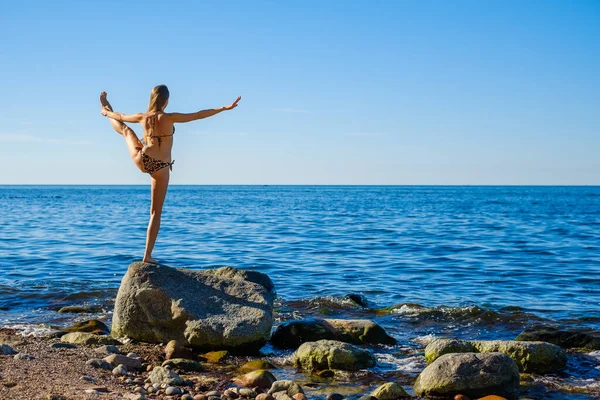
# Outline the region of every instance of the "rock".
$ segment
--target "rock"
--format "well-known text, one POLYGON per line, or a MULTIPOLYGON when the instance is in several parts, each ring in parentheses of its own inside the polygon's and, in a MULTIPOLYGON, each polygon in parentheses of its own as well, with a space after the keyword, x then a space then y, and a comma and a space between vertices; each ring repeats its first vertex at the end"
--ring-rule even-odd
POLYGON ((291 398, 294 400, 307 400, 307 398, 305 394, 301 393, 297 393, 291 398))
POLYGON ((230 399, 237 399, 239 396, 240 395, 231 389, 228 389, 224 391, 223 396, 224 396, 230 399))
POLYGON ((154 367, 152 371, 150 372, 149 377, 151 383, 156 384, 181 385, 183 382, 179 375, 172 371, 172 370, 161 367, 154 367))
POLYGON ((200 363, 194 360, 179 358, 170 359, 163 362, 162 366, 164 367, 168 366, 175 369, 179 369, 185 371, 204 371, 200 363))
POLYGON ((74 344, 68 343, 54 343, 50 345, 51 350, 52 349, 73 349, 78 347, 74 344))
POLYGON ((273 383, 267 394, 271 396, 276 399, 285 398, 285 395, 291 399, 295 395, 299 393, 305 394, 302 387, 295 382, 291 380, 281 380, 273 383))
POLYGON ((431 363, 444 354, 453 353, 460 353, 479 352, 470 342, 456 339, 447 339, 443 338, 434 340, 426 346, 424 353, 425 358, 428 364, 431 363))
POLYGON ((103 360, 99 359, 91 359, 86 362, 86 365, 92 366, 94 368, 98 368, 107 370, 111 370, 113 367, 107 362, 103 360))
POLYGON ((337 341, 325 340, 321 340, 316 342, 307 342, 301 345, 294 354, 294 364, 299 367, 306 370, 315 371, 326 369, 357 370, 372 367, 376 365, 376 359, 372 352, 347 343, 337 341))
POLYGON ((266 390, 270 389, 273 383, 277 380, 275 376, 270 372, 266 370, 256 370, 236 378, 232 381, 240 386, 253 387, 259 387, 262 389, 266 390))
POLYGON ((180 400, 194 400, 194 398, 189 394, 185 394, 181 396, 180 400))
POLYGON ((274 400, 274 398, 272 396, 265 393, 261 393, 256 396, 255 400, 274 400))
POLYGON ((61 342, 66 343, 78 344, 89 345, 117 345, 122 343, 108 336, 103 336, 85 332, 74 332, 66 334, 61 337, 61 342))
POLYGON ((183 345, 202 349, 235 350, 245 352, 256 351, 265 344, 269 337, 273 319, 273 303, 275 296, 274 286, 268 276, 254 271, 244 271, 229 267, 212 270, 196 271, 143 263, 133 263, 124 277, 117 295, 113 317, 112 337, 127 337, 146 342, 167 342, 171 340, 179 340, 183 345))
POLYGON ((325 321, 333 327, 336 334, 336 340, 356 344, 381 344, 394 345, 398 342, 386 332, 383 328, 373 321, 369 320, 355 320, 333 319, 326 319, 325 321))
MULTIPOLYGON (((247 388, 240 388, 238 392, 241 397, 254 399, 258 394, 255 390, 247 388)), ((257 388, 261 390, 263 389, 261 388, 257 388)))
POLYGON ((126 356, 130 358, 140 358, 138 354, 133 352, 131 352, 126 355, 126 356))
POLYGON ((104 362, 105 361, 114 366, 122 365, 129 370, 138 369, 136 370, 142 369, 142 365, 141 360, 117 354, 113 354, 104 358, 104 362))
POLYGON ((399 398, 405 397, 409 397, 408 393, 404 389, 404 388, 396 383, 389 382, 380 386, 371 393, 371 395, 379 400, 395 400, 399 398))
POLYGON ((193 358, 193 354, 191 350, 183 346, 181 342, 174 340, 170 340, 167 344, 164 351, 165 351, 166 359, 168 360, 172 358, 178 358, 191 359, 193 358))
POLYGON ((203 394, 198 394, 193 397, 193 400, 207 400, 207 396, 203 394))
POLYGON ((98 353, 105 354, 122 354, 122 352, 116 346, 112 345, 104 345, 94 350, 98 353))
POLYGON ((13 355, 18 353, 10 346, 6 344, 1 344, 0 347, 0 355, 13 355))
POLYGON ((227 350, 224 350, 220 351, 214 351, 203 354, 202 357, 207 361, 211 363, 219 363, 223 361, 229 354, 227 350))
POLYGON ((239 369, 242 372, 248 372, 256 370, 262 370, 275 369, 276 367, 271 363, 267 361, 263 360, 251 360, 253 361, 249 361, 242 365, 239 369))
POLYGON ((344 398, 344 396, 342 394, 334 392, 332 392, 328 394, 327 393, 326 400, 343 400, 344 398))
POLYGON ((507 341, 493 340, 495 341, 471 341, 480 353, 494 352, 498 352, 506 354, 512 358, 522 372, 544 374, 561 370, 566 366, 567 360, 567 356, 563 349, 556 345, 544 342, 529 342, 507 341))
POLYGON ((88 382, 95 383, 96 381, 93 377, 87 376, 82 376, 81 375, 80 380, 88 382))
POLYGON ((507 354, 497 353, 451 353, 443 355, 426 367, 418 377, 414 385, 415 393, 419 396, 429 398, 450 398, 458 394, 463 394, 470 397, 475 398, 493 394, 499 394, 511 400, 516 400, 519 393, 519 372, 516 364, 507 354))
POLYGON ((29 360, 27 361, 34 360, 35 358, 35 357, 31 355, 23 353, 19 353, 14 356, 15 361, 16 360, 29 360))
POLYGON ((99 306, 66 306, 59 309, 57 313, 98 313, 103 311, 101 307, 99 306))
POLYGON ((84 332, 91 333, 99 335, 110 335, 110 330, 107 325, 102 322, 98 320, 86 320, 88 321, 77 322, 73 326, 63 329, 64 331, 69 332, 84 332))
POLYGON ((123 376, 127 374, 127 369, 121 364, 120 364, 112 370, 113 375, 118 376, 123 376))
POLYGON ((396 340, 390 336, 375 322, 368 320, 319 319, 308 318, 310 319, 288 321, 279 325, 273 334, 270 340, 273 345, 283 348, 298 348, 302 343, 321 340, 336 340, 354 344, 396 344, 396 340))
POLYGON ((590 350, 600 350, 600 333, 596 332, 589 332, 573 330, 567 330, 552 326, 547 326, 538 324, 527 328, 514 340, 519 341, 543 341, 557 345, 563 348, 584 348, 590 350))
POLYGON ((506 354, 515 361, 521 372, 536 373, 543 374, 560 370, 566 366, 567 358, 566 353, 558 346, 549 343, 543 342, 503 341, 504 340, 480 341, 462 341, 454 339, 437 339, 430 343, 425 350, 425 356, 429 364, 441 355, 449 353, 454 353, 477 352, 481 353, 498 352, 506 354))
POLYGON ((165 394, 169 396, 172 395, 182 394, 182 390, 176 387, 170 386, 166 388, 165 393, 165 394))
POLYGON ((349 300, 355 304, 361 307, 365 308, 369 308, 369 303, 366 297, 363 295, 351 293, 344 296, 344 299, 349 300))
POLYGON ((216 391, 210 391, 206 393, 206 396, 209 397, 219 397, 221 396, 220 392, 216 391))

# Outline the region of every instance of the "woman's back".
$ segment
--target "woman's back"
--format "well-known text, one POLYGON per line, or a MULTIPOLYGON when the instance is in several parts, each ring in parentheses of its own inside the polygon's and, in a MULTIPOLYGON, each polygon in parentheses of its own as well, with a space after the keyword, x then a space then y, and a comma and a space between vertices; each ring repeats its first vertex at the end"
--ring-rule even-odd
POLYGON ((167 161, 171 161, 171 152, 173 144, 173 136, 175 129, 173 121, 162 111, 145 113, 141 123, 144 130, 144 139, 146 146, 145 153, 155 158, 167 161))

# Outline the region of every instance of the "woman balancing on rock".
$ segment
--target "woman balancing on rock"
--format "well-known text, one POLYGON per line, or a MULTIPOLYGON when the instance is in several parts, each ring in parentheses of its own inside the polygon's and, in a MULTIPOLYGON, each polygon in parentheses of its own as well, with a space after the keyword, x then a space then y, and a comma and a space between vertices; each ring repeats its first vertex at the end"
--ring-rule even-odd
POLYGON ((151 178, 151 199, 150 218, 147 231, 146 246, 143 261, 150 263, 158 263, 151 256, 159 230, 162 210, 167 191, 170 173, 173 163, 171 153, 175 129, 174 124, 188 122, 212 116, 223 111, 235 108, 241 97, 237 98, 232 104, 218 108, 199 111, 195 113, 168 113, 164 111, 168 103, 169 93, 167 86, 160 85, 153 88, 147 112, 129 115, 114 112, 106 97, 106 92, 101 92, 100 101, 102 106, 101 113, 108 118, 113 127, 125 140, 131 157, 134 163, 141 171, 149 174, 151 178), (139 139, 133 130, 123 122, 133 122, 142 124, 144 132, 143 143, 139 139))

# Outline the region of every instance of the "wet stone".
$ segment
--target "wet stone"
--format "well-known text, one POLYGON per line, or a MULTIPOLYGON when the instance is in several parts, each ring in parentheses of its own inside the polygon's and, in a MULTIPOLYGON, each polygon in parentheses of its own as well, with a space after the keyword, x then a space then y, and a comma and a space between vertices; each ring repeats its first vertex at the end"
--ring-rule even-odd
POLYGON ((54 343, 50 345, 50 348, 55 349, 72 349, 77 348, 77 345, 69 343, 54 343))
POLYGON ((177 387, 170 386, 165 389, 165 394, 171 396, 169 395, 173 395, 182 394, 182 390, 177 387))
POLYGON ((339 393, 333 392, 334 393, 330 393, 326 396, 326 400, 343 400, 344 398, 344 396, 343 395, 339 393))

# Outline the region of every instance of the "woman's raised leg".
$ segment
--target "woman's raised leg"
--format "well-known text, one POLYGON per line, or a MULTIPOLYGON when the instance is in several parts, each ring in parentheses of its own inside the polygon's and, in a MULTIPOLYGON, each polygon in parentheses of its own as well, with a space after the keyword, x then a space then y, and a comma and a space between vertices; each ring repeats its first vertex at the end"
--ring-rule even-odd
POLYGON ((150 218, 147 232, 146 247, 143 261, 146 262, 156 263, 156 260, 153 259, 151 255, 158 235, 164 202, 167 192, 170 175, 170 171, 169 168, 164 168, 152 174, 151 185, 151 201, 150 218))
MULTIPOLYGON (((111 118, 109 120, 114 129, 125 138, 129 153, 135 164, 143 173, 144 171, 141 156, 140 149, 144 147, 142 143, 132 129, 124 123, 111 118)), ((102 106, 109 109, 111 111, 113 111, 112 107, 106 97, 106 92, 102 92, 100 96, 100 101, 102 106)))

